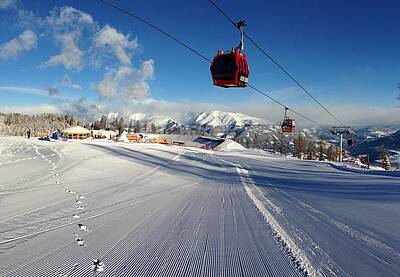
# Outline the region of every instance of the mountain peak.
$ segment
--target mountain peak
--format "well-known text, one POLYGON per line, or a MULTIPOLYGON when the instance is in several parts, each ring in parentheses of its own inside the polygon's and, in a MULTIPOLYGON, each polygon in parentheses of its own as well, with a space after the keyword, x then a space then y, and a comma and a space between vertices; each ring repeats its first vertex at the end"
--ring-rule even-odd
POLYGON ((195 119, 192 125, 197 126, 212 128, 223 126, 227 127, 231 129, 238 127, 242 127, 252 125, 265 125, 269 123, 265 120, 258 118, 239 113, 234 112, 212 111, 205 112, 200 113, 195 119))

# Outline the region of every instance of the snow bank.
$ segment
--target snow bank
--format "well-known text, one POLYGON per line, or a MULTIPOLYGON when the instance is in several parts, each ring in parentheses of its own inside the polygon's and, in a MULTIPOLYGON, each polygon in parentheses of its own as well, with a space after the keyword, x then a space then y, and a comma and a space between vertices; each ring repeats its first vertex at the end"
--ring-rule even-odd
POLYGON ((127 137, 126 132, 123 132, 120 137, 119 137, 117 141, 120 142, 125 142, 129 143, 130 142, 128 138, 127 137))
POLYGON ((224 151, 231 150, 245 150, 245 149, 242 145, 232 140, 228 139, 219 145, 220 146, 220 150, 224 151))
POLYGON ((370 167, 370 169, 353 167, 349 165, 345 164, 338 164, 330 162, 329 165, 334 168, 340 170, 351 172, 363 173, 366 174, 375 175, 394 176, 399 176, 400 178, 400 172, 399 170, 393 171, 387 171, 377 167, 370 167))

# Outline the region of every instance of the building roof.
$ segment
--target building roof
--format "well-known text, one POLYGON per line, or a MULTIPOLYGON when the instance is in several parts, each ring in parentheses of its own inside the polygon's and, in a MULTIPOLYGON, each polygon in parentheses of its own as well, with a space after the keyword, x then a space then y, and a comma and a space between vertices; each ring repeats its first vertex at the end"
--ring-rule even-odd
POLYGON ((90 130, 87 129, 81 126, 73 126, 75 127, 71 127, 63 130, 62 133, 65 134, 86 134, 90 133, 90 130))

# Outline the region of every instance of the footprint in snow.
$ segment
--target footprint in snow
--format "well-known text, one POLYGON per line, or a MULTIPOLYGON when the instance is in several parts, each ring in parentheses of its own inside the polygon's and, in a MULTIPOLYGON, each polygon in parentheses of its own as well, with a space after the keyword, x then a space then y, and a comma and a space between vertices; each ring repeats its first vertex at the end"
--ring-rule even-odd
POLYGON ((76 204, 81 204, 82 202, 83 201, 77 200, 76 199, 76 204))
POLYGON ((73 214, 72 216, 74 219, 78 219, 81 217, 77 214, 73 214))
POLYGON ((89 232, 89 231, 86 225, 82 224, 78 224, 78 229, 82 231, 89 232))
POLYGON ((104 262, 103 262, 99 259, 95 259, 94 261, 93 259, 93 264, 91 268, 93 272, 100 272, 104 271, 104 262))
POLYGON ((83 206, 79 206, 78 208, 77 206, 77 210, 83 210, 85 208, 83 206))
POLYGON ((76 240, 78 245, 81 246, 85 246, 85 243, 83 239, 79 237, 77 237, 76 240))
POLYGON ((86 198, 82 195, 80 195, 76 197, 78 198, 76 199, 82 199, 86 198))

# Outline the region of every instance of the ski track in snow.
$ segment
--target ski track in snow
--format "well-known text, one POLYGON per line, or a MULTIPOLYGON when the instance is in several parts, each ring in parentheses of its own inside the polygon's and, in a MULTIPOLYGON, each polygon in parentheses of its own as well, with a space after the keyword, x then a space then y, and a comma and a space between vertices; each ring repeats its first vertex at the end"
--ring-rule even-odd
MULTIPOLYGON (((314 276, 319 276, 320 274, 314 267, 302 250, 298 246, 291 238, 276 220, 270 211, 268 211, 262 201, 260 201, 256 192, 257 188, 255 186, 254 182, 251 178, 247 169, 244 169, 240 164, 236 164, 223 159, 219 159, 224 162, 234 167, 240 177, 241 182, 244 186, 248 195, 271 228, 273 232, 276 239, 282 244, 293 263, 297 266, 300 271, 304 272, 305 275, 314 276)), ((271 202, 271 201, 264 197, 264 201, 269 205, 270 205, 275 212, 282 215, 282 209, 271 202)))
POLYGON ((43 142, 18 138, 0 138, 0 172, 5 178, 0 181, 0 276, 227 276, 394 276, 398 275, 400 268, 395 261, 399 259, 400 239, 394 231, 399 223, 389 220, 398 216, 397 201, 399 193, 392 177, 367 176, 336 170, 322 163, 311 163, 282 159, 258 152, 244 150, 219 153, 206 150, 159 145, 88 142, 43 142), (380 220, 379 215, 372 213, 371 219, 363 215, 364 208, 372 203, 358 198, 347 203, 348 212, 356 219, 341 213, 341 206, 336 204, 336 193, 344 189, 363 192, 363 182, 372 182, 368 188, 381 193, 374 180, 391 192, 381 194, 386 200, 380 204, 386 212, 381 222, 390 231, 382 232, 377 225, 370 225, 373 220, 380 220), (339 187, 324 186, 337 179, 342 181, 339 187), (335 206, 318 206, 320 200, 327 201, 335 206), (328 174, 330 179, 325 179, 320 173, 328 174), (351 252, 353 256, 345 258, 346 252, 351 252), (304 180, 303 175, 313 177, 304 180))

